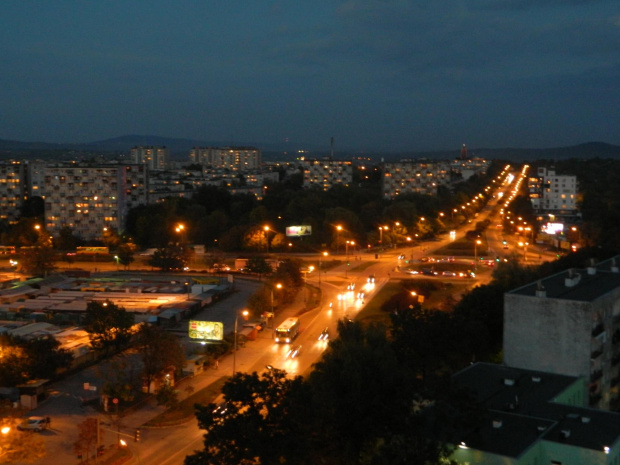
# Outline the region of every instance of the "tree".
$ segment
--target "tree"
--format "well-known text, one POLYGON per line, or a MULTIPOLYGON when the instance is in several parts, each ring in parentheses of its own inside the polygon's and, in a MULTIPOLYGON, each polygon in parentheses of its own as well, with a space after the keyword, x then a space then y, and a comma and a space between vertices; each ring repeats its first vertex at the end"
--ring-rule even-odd
POLYGON ((160 269, 166 271, 182 270, 189 259, 187 254, 189 250, 181 245, 172 243, 167 246, 156 250, 149 261, 149 265, 160 269))
POLYGON ((134 315, 128 312, 123 308, 109 301, 102 302, 92 301, 87 304, 86 312, 83 324, 83 329, 89 333, 91 345, 96 349, 103 350, 107 355, 113 347, 117 351, 128 342, 131 334, 131 329, 134 323, 134 315))
POLYGON ((135 259, 134 256, 138 249, 138 247, 134 242, 129 241, 119 245, 117 249, 117 254, 120 263, 124 265, 126 269, 135 259))
POLYGON ((299 429, 304 422, 300 413, 309 414, 307 409, 308 403, 303 401, 303 383, 300 377, 289 379, 284 371, 273 369, 265 372, 260 375, 255 372, 251 374, 238 373, 222 387, 222 391, 227 408, 223 415, 214 403, 196 406, 199 427, 208 431, 204 436, 204 449, 186 457, 184 465, 199 465, 301 463, 296 457, 301 456, 305 434, 299 429))
POLYGON ((259 274, 259 277, 264 274, 270 273, 273 271, 270 264, 268 264, 266 260, 262 257, 253 257, 248 260, 246 266, 246 270, 251 273, 259 274))
POLYGON ((20 262, 22 270, 27 273, 31 273, 37 275, 46 275, 55 269, 55 250, 54 252, 52 241, 46 232, 39 232, 34 246, 24 249, 20 252, 20 262))
POLYGON ((10 402, 0 402, 0 427, 3 431, 0 434, 0 463, 41 463, 41 461, 47 454, 43 437, 37 434, 29 434, 22 432, 16 428, 21 419, 15 416, 15 409, 13 409, 10 402))
POLYGON ((99 421, 95 418, 87 418, 77 425, 78 431, 78 438, 73 447, 74 453, 79 456, 86 456, 86 461, 90 457, 92 449, 96 452, 97 446, 102 442, 103 431, 99 426, 99 421))
POLYGON ((137 347, 143 364, 142 377, 150 392, 150 387, 153 380, 164 375, 167 371, 173 371, 177 373, 181 371, 185 362, 185 355, 183 347, 180 343, 176 336, 168 332, 157 326, 146 324, 142 324, 138 332, 137 339, 137 347))
POLYGON ((61 348, 61 343, 52 336, 48 336, 29 340, 24 340, 23 345, 24 353, 27 358, 27 363, 29 378, 41 378, 54 379, 59 370, 69 368, 73 359, 73 355, 69 350, 61 348))

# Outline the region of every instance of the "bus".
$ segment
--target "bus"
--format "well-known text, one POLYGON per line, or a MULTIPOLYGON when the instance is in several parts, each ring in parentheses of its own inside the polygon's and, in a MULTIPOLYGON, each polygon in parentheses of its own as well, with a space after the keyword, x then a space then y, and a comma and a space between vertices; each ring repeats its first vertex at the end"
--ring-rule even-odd
POLYGON ((300 322, 298 318, 292 317, 288 318, 283 322, 276 328, 274 337, 276 343, 288 343, 292 342, 297 335, 299 331, 300 326, 300 322))
POLYGON ((79 255, 92 255, 105 254, 109 254, 109 248, 107 247, 77 247, 76 250, 76 254, 79 255))
POLYGON ((16 254, 16 247, 14 246, 0 246, 0 255, 12 255, 16 254))

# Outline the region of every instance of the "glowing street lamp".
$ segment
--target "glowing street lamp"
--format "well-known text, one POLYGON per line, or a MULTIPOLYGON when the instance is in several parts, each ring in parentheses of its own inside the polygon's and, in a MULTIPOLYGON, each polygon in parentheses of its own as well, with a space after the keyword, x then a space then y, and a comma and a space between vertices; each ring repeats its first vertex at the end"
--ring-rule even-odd
POLYGON ((382 245, 380 246, 384 245, 382 243, 383 230, 388 230, 388 226, 379 226, 380 238, 379 243, 382 245))
POLYGON ((477 266, 477 246, 481 244, 482 243, 479 239, 475 241, 474 246, 475 251, 474 262, 474 270, 476 270, 477 266))
POLYGON ((336 228, 336 255, 340 254, 339 253, 339 241, 340 233, 342 230, 343 229, 341 225, 337 225, 336 228))
POLYGON ((321 252, 323 253, 319 255, 319 263, 318 278, 319 288, 321 288, 321 278, 322 262, 322 258, 323 256, 327 257, 329 255, 328 252, 321 252))
POLYGON ((280 283, 278 283, 273 287, 271 289, 271 310, 272 326, 273 328, 275 321, 274 300, 274 287, 278 289, 282 289, 283 285, 280 283))
MULTIPOLYGON (((234 341, 233 362, 233 376, 235 375, 236 371, 236 362, 237 342, 237 338, 238 330, 237 332, 238 325, 238 321, 239 313, 236 313, 235 317, 234 326, 234 341)), ((247 310, 242 310, 241 314, 244 319, 250 314, 247 310)))
POLYGON ((269 253, 270 249, 269 235, 270 227, 266 225, 263 228, 265 232, 265 236, 267 245, 267 253, 269 253))

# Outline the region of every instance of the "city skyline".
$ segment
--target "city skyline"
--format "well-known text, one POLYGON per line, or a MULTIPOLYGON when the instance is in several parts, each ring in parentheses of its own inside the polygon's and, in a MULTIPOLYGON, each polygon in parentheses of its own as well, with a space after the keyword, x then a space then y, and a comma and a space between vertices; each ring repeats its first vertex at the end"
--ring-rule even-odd
POLYGON ((238 2, 169 2, 94 3, 69 0, 47 4, 31 1, 2 4, 0 99, 4 102, 0 139, 80 144, 129 134, 149 134, 190 139, 228 141, 232 145, 292 144, 327 149, 333 136, 336 150, 451 150, 466 142, 469 147, 555 147, 597 141, 620 145, 617 127, 620 92, 616 84, 620 79, 620 16, 615 1, 532 2, 528 0, 456 2, 357 1, 292 4, 277 1, 249 4, 238 2))

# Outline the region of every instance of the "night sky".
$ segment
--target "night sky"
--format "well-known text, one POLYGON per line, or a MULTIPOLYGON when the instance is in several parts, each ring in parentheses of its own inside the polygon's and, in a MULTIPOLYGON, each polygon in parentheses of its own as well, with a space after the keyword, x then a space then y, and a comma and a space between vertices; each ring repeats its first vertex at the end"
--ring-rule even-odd
POLYGON ((369 0, 333 1, 206 0, 186 1, 4 0, 0 4, 0 138, 25 141, 88 142, 132 134, 226 141, 239 145, 289 142, 310 148, 327 148, 333 136, 336 148, 377 151, 458 149, 463 143, 476 148, 545 148, 597 141, 620 145, 620 2, 616 0, 369 0))

